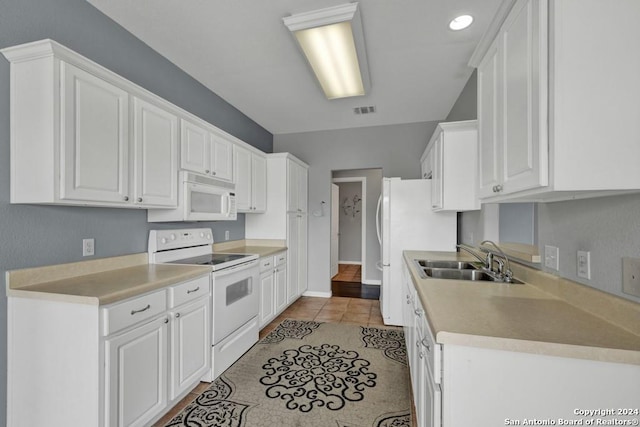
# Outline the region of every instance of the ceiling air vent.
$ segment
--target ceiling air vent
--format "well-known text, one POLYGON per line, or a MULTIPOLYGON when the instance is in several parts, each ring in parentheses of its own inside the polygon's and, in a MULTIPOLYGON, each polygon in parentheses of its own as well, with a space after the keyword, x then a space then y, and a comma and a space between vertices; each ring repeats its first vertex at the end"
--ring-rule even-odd
POLYGON ((362 106, 360 107, 355 107, 353 110, 355 115, 361 115, 375 113, 376 111, 376 107, 374 106, 362 106))

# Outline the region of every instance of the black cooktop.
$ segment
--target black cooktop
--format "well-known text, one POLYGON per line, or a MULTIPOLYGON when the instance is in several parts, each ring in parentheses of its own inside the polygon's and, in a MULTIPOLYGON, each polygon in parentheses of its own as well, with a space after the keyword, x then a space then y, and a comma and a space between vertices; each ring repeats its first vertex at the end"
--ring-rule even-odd
POLYGON ((208 254, 190 258, 173 261, 171 263, 183 264, 206 265, 216 265, 248 257, 251 255, 241 254, 217 253, 212 254, 208 254))

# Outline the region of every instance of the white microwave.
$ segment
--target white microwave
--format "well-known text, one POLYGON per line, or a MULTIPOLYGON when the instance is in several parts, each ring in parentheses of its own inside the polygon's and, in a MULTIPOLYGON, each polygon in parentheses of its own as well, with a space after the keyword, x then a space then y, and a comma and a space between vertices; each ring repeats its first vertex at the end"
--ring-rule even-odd
POLYGON ((214 178, 185 171, 180 171, 179 199, 178 207, 174 209, 160 209, 148 210, 148 222, 202 221, 237 220, 237 214, 235 192, 235 184, 214 178))

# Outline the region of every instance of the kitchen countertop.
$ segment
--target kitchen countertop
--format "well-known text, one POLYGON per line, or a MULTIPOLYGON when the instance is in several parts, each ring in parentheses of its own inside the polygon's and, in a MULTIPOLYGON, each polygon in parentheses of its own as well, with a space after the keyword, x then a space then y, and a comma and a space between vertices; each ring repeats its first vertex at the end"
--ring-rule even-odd
MULTIPOLYGON (((462 345, 614 362, 640 365, 640 335, 595 315, 530 283, 522 285, 509 285, 497 283, 421 278, 412 261, 416 259, 445 260, 475 260, 465 254, 445 252, 404 251, 404 257, 410 270, 414 285, 425 310, 433 335, 438 343, 462 345)), ((640 312, 640 306, 600 292, 597 298, 614 300, 606 303, 614 311, 617 303, 633 316, 640 312)))
POLYGON ((267 240, 255 239, 253 240, 242 240, 225 242, 213 245, 213 250, 219 252, 226 252, 246 254, 256 254, 260 257, 265 257, 274 255, 288 249, 284 240, 267 240))
POLYGON ((44 299, 94 305, 105 305, 206 275, 211 271, 209 266, 194 266, 159 264, 148 264, 146 253, 126 256, 12 271, 7 272, 7 296, 44 299))

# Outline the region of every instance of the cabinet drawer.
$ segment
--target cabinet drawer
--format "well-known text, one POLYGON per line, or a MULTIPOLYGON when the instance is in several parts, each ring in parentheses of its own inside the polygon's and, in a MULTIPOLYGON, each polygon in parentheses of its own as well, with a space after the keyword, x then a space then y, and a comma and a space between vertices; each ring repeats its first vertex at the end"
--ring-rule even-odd
POLYGON ((173 308, 206 295, 209 295, 210 291, 210 275, 208 275, 203 277, 173 286, 168 289, 169 297, 169 308, 173 308))
POLYGON ((164 289, 163 290, 122 302, 102 309, 103 323, 103 335, 106 336, 162 313, 167 310, 166 303, 166 293, 164 289))
POLYGON ((260 259, 260 272, 262 273, 266 271, 271 270, 273 269, 275 265, 274 263, 275 257, 274 257, 268 256, 270 257, 265 257, 260 259))
POLYGON ((286 261, 287 254, 285 251, 274 256, 274 261, 276 266, 279 266, 287 262, 286 261))

